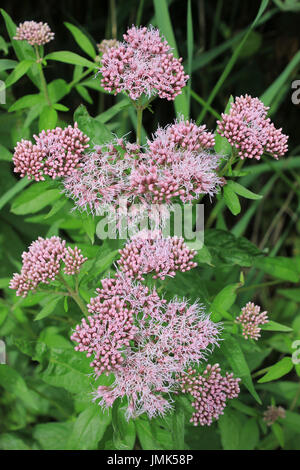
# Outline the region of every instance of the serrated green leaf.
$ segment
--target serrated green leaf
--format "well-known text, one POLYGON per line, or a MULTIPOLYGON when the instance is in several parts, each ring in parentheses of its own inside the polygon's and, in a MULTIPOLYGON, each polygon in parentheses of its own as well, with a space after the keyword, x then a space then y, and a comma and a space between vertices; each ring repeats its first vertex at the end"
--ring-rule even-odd
POLYGON ((18 215, 23 215, 37 212, 49 205, 53 202, 59 199, 61 196, 60 190, 56 189, 46 189, 49 187, 48 183, 39 183, 31 186, 15 199, 13 203, 11 208, 11 212, 18 215))
POLYGON ((5 84, 6 88, 10 87, 10 86, 18 81, 22 76, 26 74, 29 69, 35 62, 34 60, 29 59, 19 62, 18 64, 13 71, 8 77, 5 82, 5 84))
POLYGON ((59 297, 55 297, 44 306, 35 318, 34 320, 37 321, 47 317, 48 316, 54 311, 58 303, 61 298, 61 296, 57 296, 59 297))
POLYGON ((67 443, 67 448, 71 450, 96 450, 98 443, 102 438, 106 429, 111 421, 111 413, 107 410, 102 410, 97 404, 93 404, 81 412, 74 423, 73 429, 67 443))

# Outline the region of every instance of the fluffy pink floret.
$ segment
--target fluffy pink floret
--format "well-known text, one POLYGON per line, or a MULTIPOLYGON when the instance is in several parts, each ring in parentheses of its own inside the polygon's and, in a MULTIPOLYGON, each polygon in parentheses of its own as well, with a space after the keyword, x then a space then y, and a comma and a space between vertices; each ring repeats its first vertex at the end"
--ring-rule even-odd
POLYGON ((241 323, 242 327, 242 334, 246 339, 251 338, 257 340, 261 336, 260 333, 261 329, 259 325, 262 325, 268 323, 268 317, 266 311, 260 313, 260 306, 255 305, 254 303, 248 302, 244 308, 243 306, 241 315, 236 318, 236 323, 241 323))
POLYGON ((17 290, 16 295, 26 297, 29 291, 34 290, 42 283, 47 284, 55 280, 61 269, 61 263, 65 263, 64 270, 65 274, 72 275, 78 273, 81 266, 86 260, 82 255, 80 250, 76 247, 72 250, 71 248, 66 248, 66 243, 58 237, 54 236, 47 239, 40 237, 30 245, 28 252, 22 253, 22 260, 23 262, 20 274, 15 273, 10 283, 10 288, 17 290))
POLYGON ((185 272, 197 266, 193 259, 196 254, 195 250, 190 250, 185 243, 183 238, 174 237, 162 238, 161 236, 157 238, 145 239, 136 237, 132 240, 128 242, 120 252, 121 257, 118 261, 119 268, 128 276, 140 280, 144 280, 144 274, 152 273, 154 279, 159 278, 163 280, 167 276, 174 277, 177 271, 185 272))
POLYGON ((238 149, 238 153, 241 159, 250 158, 260 159, 264 152, 270 153, 276 160, 287 152, 288 148, 287 144, 288 136, 282 133, 282 129, 276 129, 274 125, 267 116, 268 108, 257 98, 253 98, 248 95, 244 96, 236 97, 231 107, 229 114, 222 114, 222 120, 217 122, 218 126, 217 132, 222 136, 226 138, 230 144, 238 149))
POLYGON ((69 126, 64 129, 57 127, 52 130, 42 131, 38 136, 34 135, 35 145, 30 141, 23 139, 15 146, 13 160, 14 166, 14 172, 19 173, 21 177, 27 175, 29 179, 34 179, 37 181, 41 181, 45 179, 45 175, 49 176, 53 179, 70 175, 76 168, 80 167, 84 151, 89 145, 88 143, 89 139, 78 127, 76 122, 73 127, 69 126))
POLYGON ((26 21, 19 24, 16 30, 16 34, 13 40, 26 40, 29 44, 33 46, 38 45, 38 46, 43 45, 49 42, 54 39, 54 34, 47 23, 38 22, 32 21, 26 21))
POLYGON ((240 391, 239 386, 240 378, 234 378, 232 373, 226 372, 225 378, 220 374, 221 370, 218 364, 207 366, 202 375, 197 374, 195 369, 188 369, 187 374, 181 376, 181 388, 183 393, 191 394, 194 400, 192 404, 195 410, 190 421, 196 426, 199 424, 202 426, 206 425, 210 426, 214 419, 218 419, 224 412, 226 405, 226 401, 237 397, 240 391))
POLYGON ((189 151, 200 151, 204 149, 208 149, 213 147, 215 143, 213 133, 207 131, 205 125, 199 126, 190 121, 185 121, 181 119, 173 124, 168 126, 165 128, 158 128, 154 135, 152 140, 148 140, 148 144, 152 161, 158 164, 168 163, 172 163, 172 151, 176 150, 185 149, 189 151))
POLYGON ((185 73, 181 63, 182 59, 175 58, 167 42, 160 37, 159 31, 153 28, 139 27, 132 26, 124 36, 124 42, 118 46, 110 49, 102 55, 102 68, 101 66, 102 79, 101 84, 106 90, 116 94, 124 91, 134 100, 139 99, 143 94, 149 97, 157 95, 168 100, 174 100, 185 85, 188 77, 185 73))

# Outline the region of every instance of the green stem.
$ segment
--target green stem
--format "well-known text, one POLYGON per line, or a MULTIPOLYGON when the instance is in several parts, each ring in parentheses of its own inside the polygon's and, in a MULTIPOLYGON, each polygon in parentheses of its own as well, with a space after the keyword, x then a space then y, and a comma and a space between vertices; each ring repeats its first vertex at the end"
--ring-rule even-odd
POLYGON ((63 285, 65 286, 71 298, 75 301, 82 312, 87 318, 88 316, 88 311, 78 292, 73 290, 70 286, 65 280, 61 274, 58 276, 63 285))
POLYGON ((39 50, 37 45, 35 45, 35 49, 37 60, 37 64, 39 69, 41 84, 45 97, 46 100, 49 106, 51 106, 51 103, 50 98, 48 93, 47 84, 43 71, 43 67, 41 61, 42 58, 40 57, 39 50))
POLYGON ((80 82, 81 82, 81 80, 91 73, 92 73, 92 69, 88 69, 80 75, 81 76, 76 79, 75 79, 69 83, 69 87, 71 88, 80 82))
POLYGON ((138 106, 137 109, 137 128, 136 132, 137 144, 140 145, 141 145, 141 137, 142 121, 142 117, 144 108, 142 106, 138 106))
POLYGON ((240 288, 238 289, 238 293, 243 292, 254 289, 263 288, 261 287, 266 287, 282 283, 283 282, 285 282, 281 280, 275 280, 277 281, 272 281, 258 284, 245 287, 240 288))

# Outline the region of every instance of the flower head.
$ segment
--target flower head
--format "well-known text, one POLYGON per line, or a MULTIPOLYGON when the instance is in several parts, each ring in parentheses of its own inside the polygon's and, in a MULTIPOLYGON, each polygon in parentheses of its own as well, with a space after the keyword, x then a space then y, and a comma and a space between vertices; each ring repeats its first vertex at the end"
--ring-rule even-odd
POLYGON ((174 300, 168 303, 158 297, 156 290, 152 291, 138 282, 133 281, 119 272, 116 278, 102 280, 102 289, 97 289, 97 297, 92 298, 88 306, 90 317, 77 326, 71 338, 78 344, 75 349, 86 352, 88 356, 94 356, 91 365, 97 375, 114 372, 115 382, 108 387, 100 386, 95 394, 95 399, 100 399, 100 406, 110 407, 117 398, 128 398, 127 418, 134 417, 145 412, 151 417, 164 414, 171 406, 169 395, 178 389, 177 375, 183 372, 185 367, 192 363, 198 363, 206 357, 210 347, 218 343, 219 326, 211 322, 202 305, 197 303, 190 305, 185 301, 174 300))
POLYGON ((118 261, 119 268, 128 276, 140 280, 144 280, 143 275, 152 273, 154 279, 159 278, 163 280, 167 276, 174 277, 177 271, 185 272, 197 266, 197 264, 192 260, 196 254, 195 250, 190 250, 185 243, 183 238, 173 237, 164 238, 160 235, 155 238, 144 239, 137 236, 132 240, 128 242, 120 252, 121 257, 118 261))
POLYGON ((86 261, 81 252, 76 246, 73 251, 70 247, 66 248, 66 242, 58 237, 54 236, 46 239, 40 237, 30 245, 28 252, 23 252, 22 257, 23 264, 20 273, 15 273, 10 283, 10 288, 17 290, 16 295, 26 297, 30 290, 34 291, 41 284, 48 284, 55 280, 61 269, 62 263, 64 263, 64 273, 70 275, 78 273, 82 264, 86 261))
POLYGON ((266 423, 269 427, 270 426, 280 418, 284 419, 286 415, 286 412, 284 408, 280 406, 277 407, 272 405, 267 407, 267 408, 264 412, 263 419, 266 423))
POLYGON ((234 378, 232 373, 226 373, 224 378, 221 374, 221 369, 218 364, 207 366, 202 375, 198 374, 195 369, 188 369, 187 374, 181 376, 181 392, 191 394, 194 400, 192 404, 195 410, 190 420, 196 427, 199 423, 202 426, 206 425, 210 426, 214 419, 218 419, 220 415, 224 414, 224 409, 226 405, 226 400, 236 398, 239 393, 239 378, 234 378))
POLYGON ((282 129, 276 129, 270 118, 267 118, 267 112, 269 108, 265 106, 258 98, 253 98, 248 95, 237 97, 231 106, 229 114, 222 114, 222 120, 217 122, 218 126, 217 132, 222 136, 226 138, 231 145, 236 147, 239 155, 241 159, 250 158, 260 159, 264 152, 270 153, 273 157, 277 159, 285 154, 288 148, 287 143, 288 137, 282 133, 282 129))
POLYGON ((53 179, 64 176, 70 175, 76 168, 80 167, 84 151, 89 145, 88 143, 89 139, 78 127, 76 122, 73 127, 69 126, 64 129, 57 127, 52 130, 42 131, 38 136, 34 135, 35 145, 30 141, 22 139, 15 147, 13 156, 14 172, 20 173, 21 177, 27 175, 29 179, 34 179, 37 181, 41 181, 45 179, 44 175, 48 175, 53 179))
POLYGON ((102 75, 102 86, 107 90, 116 94, 123 91, 127 93, 131 99, 136 100, 145 95, 149 98, 156 95, 169 100, 174 100, 177 95, 181 93, 182 88, 185 86, 188 76, 184 74, 184 70, 180 59, 175 58, 167 42, 161 38, 158 30, 153 28, 139 27, 132 26, 124 36, 124 42, 116 47, 111 48, 103 54, 101 71, 102 75))
POLYGON ((257 340, 260 336, 261 328, 258 326, 268 323, 268 317, 266 311, 260 313, 260 307, 254 304, 255 303, 248 302, 244 308, 243 306, 241 315, 237 317, 235 321, 242 324, 242 334, 246 339, 251 338, 257 340))
POLYGON ((54 39, 54 34, 47 23, 38 22, 32 21, 27 21, 20 23, 17 28, 15 37, 12 39, 19 40, 26 40, 29 44, 33 46, 38 45, 38 46, 43 45, 49 42, 54 39))
POLYGON ((185 121, 181 118, 179 121, 175 121, 175 123, 164 128, 158 128, 154 135, 152 140, 148 140, 148 144, 152 161, 158 164, 167 163, 172 163, 172 151, 181 150, 195 151, 196 152, 213 147, 215 143, 213 134, 206 130, 206 125, 198 126, 191 121, 185 121))
POLYGON ((118 47, 120 44, 120 42, 115 39, 104 39, 98 44, 97 45, 97 46, 99 53, 103 54, 109 52, 110 49, 118 47))

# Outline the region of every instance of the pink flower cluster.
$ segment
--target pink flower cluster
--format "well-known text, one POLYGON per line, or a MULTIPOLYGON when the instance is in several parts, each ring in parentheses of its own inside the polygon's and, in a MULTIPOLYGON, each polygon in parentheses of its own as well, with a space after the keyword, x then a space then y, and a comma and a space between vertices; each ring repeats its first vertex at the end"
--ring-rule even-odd
POLYGON ((206 125, 198 126, 191 121, 181 119, 173 124, 168 126, 165 128, 158 128, 153 137, 152 141, 148 139, 148 144, 152 161, 158 164, 171 163, 173 159, 172 155, 172 151, 185 150, 192 152, 199 152, 202 150, 211 148, 215 145, 214 134, 206 130, 206 125))
POLYGON ((263 418, 263 419, 269 427, 270 426, 280 418, 284 419, 286 416, 286 411, 283 407, 279 406, 278 407, 271 405, 269 406, 268 406, 264 413, 263 418))
POLYGON ((226 400, 236 398, 239 394, 239 378, 234 378, 232 373, 226 372, 225 378, 221 374, 221 369, 218 364, 207 366, 202 375, 198 374, 195 369, 189 368, 186 374, 181 376, 181 392, 190 394, 194 400, 192 404, 195 410, 190 421, 196 426, 199 424, 202 426, 206 425, 210 426, 214 419, 218 419, 220 415, 224 414, 224 409, 226 405, 226 400))
POLYGON ((102 79, 101 83, 105 90, 115 93, 126 92, 132 100, 136 100, 145 94, 148 98, 157 95, 168 100, 174 100, 181 91, 189 77, 185 75, 183 67, 181 63, 182 59, 175 58, 167 42, 160 37, 159 31, 153 28, 139 27, 132 26, 124 36, 124 42, 115 47, 111 48, 103 54, 101 71, 102 75, 102 79))
POLYGON ((166 276, 174 277, 177 271, 185 272, 197 266, 196 262, 192 261, 196 254, 196 251, 190 250, 185 243, 183 238, 173 237, 163 238, 161 234, 156 237, 147 239, 136 237, 127 243, 124 248, 119 251, 121 256, 118 261, 119 269, 124 272, 126 276, 140 280, 144 280, 144 274, 152 273, 154 279, 158 278, 164 280, 166 276))
POLYGON ((241 159, 250 158, 260 159, 265 151, 277 159, 282 156, 287 152, 288 148, 287 144, 288 136, 282 133, 282 129, 276 129, 270 118, 267 118, 267 112, 269 108, 265 106, 258 98, 253 98, 248 95, 236 97, 234 102, 231 104, 231 108, 229 114, 222 114, 222 121, 217 121, 218 127, 217 132, 222 136, 226 138, 230 144, 238 149, 238 153, 241 159))
POLYGON ((242 334, 246 339, 251 338, 257 341, 260 336, 261 328, 258 326, 268 323, 268 317, 266 311, 260 313, 260 306, 255 305, 254 303, 248 302, 244 308, 243 306, 241 315, 236 318, 236 323, 241 323, 242 327, 242 334))
POLYGON ((86 261, 81 252, 77 247, 73 249, 66 247, 66 242, 58 237, 54 236, 47 239, 40 237, 30 245, 28 252, 22 253, 22 268, 20 273, 15 273, 10 283, 9 287, 17 291, 15 295, 26 297, 29 291, 35 291, 40 284, 48 284, 55 280, 61 269, 61 263, 64 263, 64 273, 70 275, 78 273, 82 264, 86 261))
POLYGON ((104 39, 98 44, 97 45, 97 46, 99 53, 103 54, 109 52, 110 49, 118 47, 121 44, 115 39, 104 39))
POLYGON ((28 140, 23 139, 16 145, 13 156, 14 172, 20 173, 21 177, 27 175, 29 179, 34 179, 37 181, 45 180, 44 175, 48 175, 53 179, 72 174, 76 168, 80 166, 84 151, 89 145, 88 143, 89 139, 78 127, 76 122, 73 127, 69 126, 64 129, 57 127, 52 130, 42 131, 38 136, 34 135, 35 144, 28 140))
POLYGON ((102 280, 102 289, 97 289, 98 296, 91 299, 88 308, 92 315, 77 326, 71 338, 78 344, 75 349, 87 352, 88 356, 94 355, 91 364, 97 374, 114 372, 115 382, 109 387, 99 387, 95 395, 102 406, 112 406, 115 399, 127 397, 128 403, 127 418, 134 417, 146 412, 150 417, 165 413, 171 406, 162 394, 175 392, 177 387, 176 375, 192 362, 197 363, 205 358, 210 346, 217 344, 218 339, 219 325, 214 324, 204 312, 203 307, 197 303, 190 305, 185 301, 174 300, 168 303, 157 295, 156 290, 152 291, 138 282, 134 282, 119 272, 116 278, 102 280))
POLYGON ((47 23, 38 22, 32 21, 26 21, 19 24, 16 30, 16 36, 12 39, 19 40, 26 40, 29 44, 33 46, 37 45, 40 46, 45 44, 49 42, 54 39, 54 34, 47 23))
POLYGON ((208 153, 207 148, 213 145, 213 135, 205 130, 205 126, 197 127, 194 123, 180 121, 164 129, 160 129, 144 150, 136 144, 126 143, 122 138, 113 143, 96 147, 93 153, 84 157, 80 168, 64 180, 64 184, 67 195, 73 198, 77 207, 99 215, 106 211, 113 213, 120 205, 120 199, 126 200, 126 209, 139 204, 142 209, 136 214, 132 213, 132 218, 143 216, 146 209, 153 208, 153 204, 170 205, 175 197, 179 197, 182 202, 190 202, 198 198, 200 194, 214 195, 222 182, 216 172, 219 162, 219 156, 208 153))

